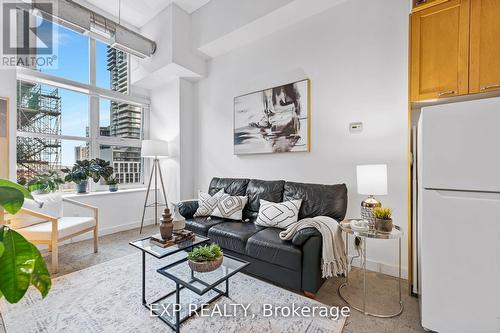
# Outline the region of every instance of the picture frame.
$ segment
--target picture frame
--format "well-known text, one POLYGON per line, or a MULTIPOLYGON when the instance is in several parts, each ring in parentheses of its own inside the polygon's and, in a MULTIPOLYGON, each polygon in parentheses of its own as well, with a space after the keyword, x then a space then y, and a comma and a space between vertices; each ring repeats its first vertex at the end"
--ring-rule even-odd
POLYGON ((233 103, 233 154, 240 155, 261 154, 291 152, 310 152, 310 127, 311 83, 309 79, 301 80, 261 90, 256 91, 235 97, 233 103))

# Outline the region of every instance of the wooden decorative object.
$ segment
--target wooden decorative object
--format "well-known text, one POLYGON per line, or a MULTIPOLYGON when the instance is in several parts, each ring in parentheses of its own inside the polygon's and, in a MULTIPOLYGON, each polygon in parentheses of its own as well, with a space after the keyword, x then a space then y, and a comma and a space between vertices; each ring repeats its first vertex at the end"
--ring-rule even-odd
POLYGON ((215 260, 211 261, 196 262, 189 260, 188 261, 189 266, 193 271, 200 272, 210 272, 215 270, 220 267, 223 261, 223 255, 220 256, 220 257, 215 260))
POLYGON ((183 230, 173 235, 173 237, 169 240, 164 240, 159 238, 153 237, 150 239, 150 243, 160 247, 164 248, 182 243, 190 241, 194 241, 196 236, 193 232, 185 230, 183 230))
POLYGON ((160 227, 160 233, 163 240, 168 240, 172 239, 173 229, 173 225, 172 221, 173 221, 169 208, 165 208, 164 212, 162 216, 160 227))

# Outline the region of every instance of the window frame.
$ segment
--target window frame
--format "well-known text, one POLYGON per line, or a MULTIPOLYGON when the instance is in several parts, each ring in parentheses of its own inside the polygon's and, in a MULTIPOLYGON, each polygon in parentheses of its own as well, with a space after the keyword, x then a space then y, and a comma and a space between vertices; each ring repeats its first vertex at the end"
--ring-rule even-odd
MULTIPOLYGON (((146 129, 149 129, 149 117, 150 103, 149 99, 129 94, 125 94, 115 91, 97 86, 96 81, 96 39, 90 36, 89 41, 89 84, 83 83, 24 67, 17 67, 16 82, 23 81, 38 84, 43 84, 76 92, 88 95, 89 136, 86 137, 40 133, 34 133, 18 131, 16 126, 16 137, 36 137, 78 141, 89 144, 90 150, 90 158, 100 158, 100 146, 104 145, 140 148, 143 140, 147 137, 146 129), (100 136, 100 105, 99 100, 102 98, 115 102, 127 103, 142 108, 141 127, 141 134, 139 139, 134 139, 106 136, 100 136)), ((140 179, 139 183, 131 184, 119 184, 122 189, 140 188, 144 187, 148 174, 149 160, 141 158, 142 169, 140 175, 140 179)), ((107 190, 107 185, 103 185, 90 181, 89 186, 90 192, 107 190)), ((128 74, 128 87, 127 91, 130 92, 130 54, 127 54, 129 67, 128 74)))

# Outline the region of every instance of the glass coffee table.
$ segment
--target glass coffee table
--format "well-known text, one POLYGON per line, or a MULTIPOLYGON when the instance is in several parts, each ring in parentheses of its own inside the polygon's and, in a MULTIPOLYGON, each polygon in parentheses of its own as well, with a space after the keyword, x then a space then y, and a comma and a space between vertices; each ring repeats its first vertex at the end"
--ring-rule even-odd
POLYGON ((145 270, 146 253, 158 259, 162 259, 182 251, 191 250, 193 247, 206 244, 211 239, 195 234, 195 240, 183 242, 176 245, 164 248, 155 245, 149 242, 152 237, 161 238, 161 234, 157 234, 130 242, 129 244, 137 248, 142 251, 142 304, 149 309, 150 305, 146 300, 146 281, 145 270))
POLYGON ((229 278, 239 272, 250 263, 232 256, 224 255, 223 262, 221 266, 214 271, 202 273, 193 271, 189 266, 187 258, 173 263, 157 270, 161 274, 175 282, 176 286, 175 291, 156 301, 158 302, 168 297, 175 292, 175 303, 172 305, 179 310, 175 312, 175 319, 156 313, 161 319, 177 332, 179 332, 181 323, 197 313, 203 304, 208 304, 223 296, 229 297, 229 278), (194 304, 196 308, 192 309, 189 303, 189 312, 182 308, 180 299, 181 291, 184 288, 189 290, 200 296, 209 294, 209 299, 199 304, 194 304), (219 287, 225 283, 224 291, 219 287), (184 312, 181 317, 182 309, 184 312))

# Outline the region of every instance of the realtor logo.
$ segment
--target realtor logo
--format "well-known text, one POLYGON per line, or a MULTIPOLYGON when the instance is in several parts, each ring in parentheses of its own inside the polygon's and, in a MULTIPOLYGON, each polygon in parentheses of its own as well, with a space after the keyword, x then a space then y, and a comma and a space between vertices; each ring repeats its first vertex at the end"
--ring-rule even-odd
POLYGON ((1 32, 2 39, 1 60, 0 67, 7 67, 11 68, 17 66, 27 67, 35 69, 52 68, 57 68, 57 56, 54 47, 55 25, 50 21, 54 12, 54 2, 48 1, 25 2, 21 1, 2 1, 2 34, 1 32))

